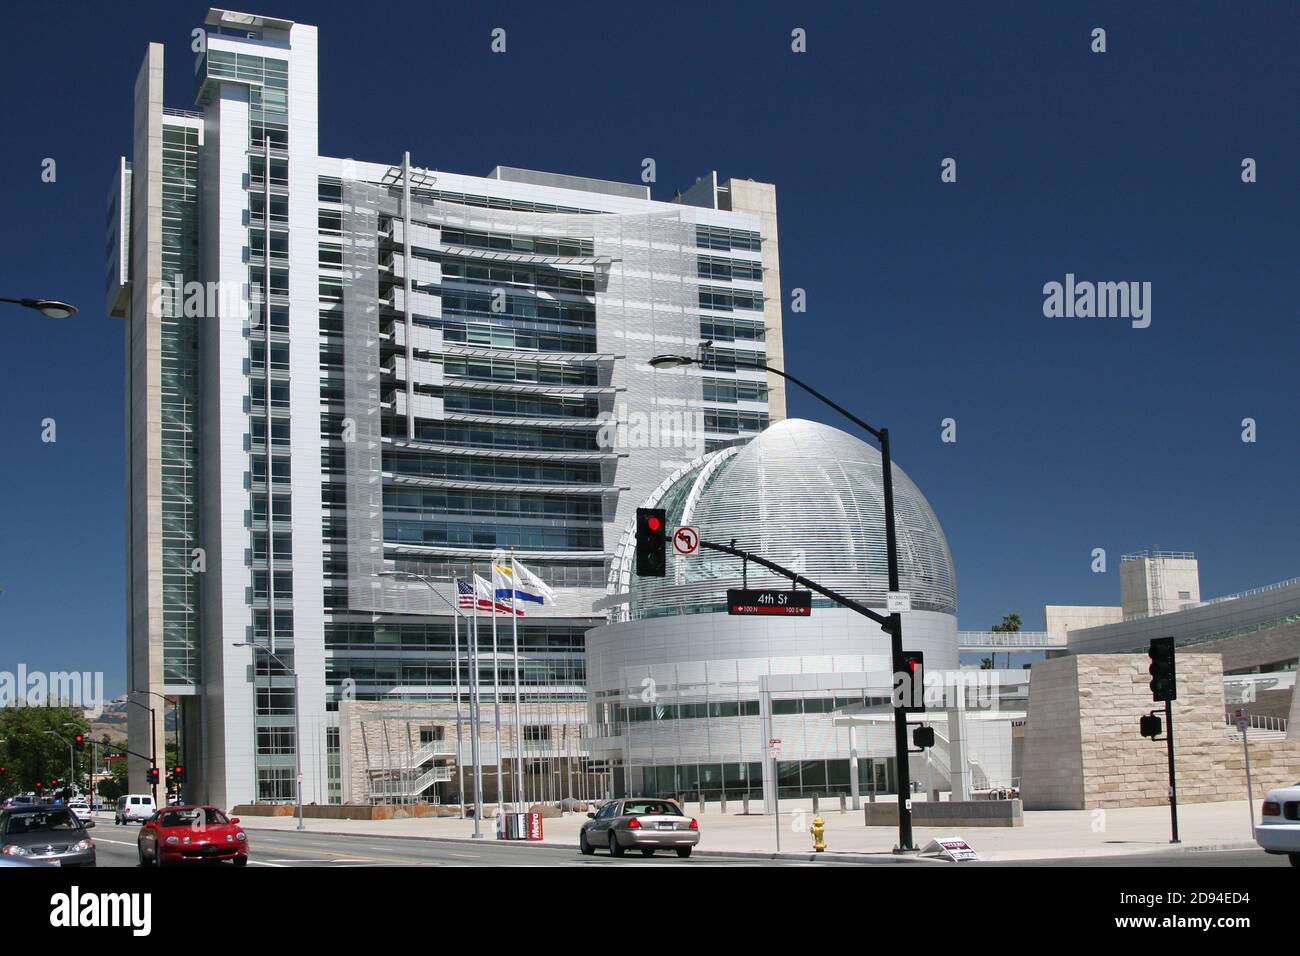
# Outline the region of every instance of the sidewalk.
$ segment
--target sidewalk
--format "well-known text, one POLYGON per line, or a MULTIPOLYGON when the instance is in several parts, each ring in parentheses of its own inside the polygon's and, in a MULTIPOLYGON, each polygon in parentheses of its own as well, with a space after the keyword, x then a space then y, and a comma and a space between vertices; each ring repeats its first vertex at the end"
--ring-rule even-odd
MULTIPOLYGON (((939 836, 959 836, 968 841, 984 861, 1036 860, 1133 854, 1171 849, 1168 807, 1142 807, 1103 811, 1026 811, 1022 828, 915 828, 914 835, 918 848, 939 836)), ((1255 847, 1250 829, 1249 809, 1245 801, 1180 806, 1179 810, 1181 847, 1186 850, 1255 847)), ((703 836, 697 852, 770 857, 776 850, 775 820, 769 816, 707 811, 697 816, 703 836)), ((382 821, 306 819, 306 828, 310 833, 455 840, 472 840, 473 820, 425 817, 382 821)), ((860 813, 840 813, 837 806, 822 808, 828 850, 818 857, 882 856, 895 861, 896 828, 863 826, 860 813)), ((811 809, 782 807, 781 855, 803 856, 812 854, 811 809)), ((585 814, 569 814, 563 817, 544 819, 544 845, 576 846, 585 814)), ((298 825, 295 817, 244 817, 240 821, 249 830, 292 830, 298 825)), ((495 819, 482 821, 484 838, 495 840, 495 819)))

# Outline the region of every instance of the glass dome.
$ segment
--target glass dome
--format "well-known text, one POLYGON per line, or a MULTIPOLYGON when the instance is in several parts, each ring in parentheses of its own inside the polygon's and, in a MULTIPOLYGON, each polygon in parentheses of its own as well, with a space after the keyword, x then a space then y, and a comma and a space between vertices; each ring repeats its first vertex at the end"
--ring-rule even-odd
MULTIPOLYGON (((747 444, 713 452, 680 469, 656 490, 645 506, 666 508, 669 528, 685 525, 697 526, 702 538, 757 553, 871 607, 885 607, 887 583, 881 455, 875 447, 828 425, 791 418, 773 425, 747 444)), ((709 551, 679 558, 669 546, 666 578, 638 578, 634 573, 634 532, 630 527, 610 569, 610 593, 631 592, 630 617, 638 618, 725 610, 725 589, 741 586, 741 559, 709 551)), ((910 593, 913 609, 956 614, 956 589, 951 555, 939 521, 919 489, 895 462, 894 489, 898 542, 900 589, 910 593)), ((751 563, 748 572, 749 587, 789 587, 790 581, 751 563)))

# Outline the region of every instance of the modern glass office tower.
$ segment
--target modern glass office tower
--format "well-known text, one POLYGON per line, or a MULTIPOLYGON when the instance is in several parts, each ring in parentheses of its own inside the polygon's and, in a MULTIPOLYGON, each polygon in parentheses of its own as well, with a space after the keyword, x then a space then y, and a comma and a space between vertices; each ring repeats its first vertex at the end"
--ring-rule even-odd
MULTIPOLYGON (((649 187, 502 167, 475 177, 415 166, 408 154, 375 164, 318 154, 317 30, 311 25, 214 9, 207 18, 184 111, 164 106, 162 45, 151 43, 136 83, 133 153, 119 164, 109 205, 108 304, 127 327, 128 641, 132 751, 147 755, 156 736, 161 767, 165 711, 176 708, 189 797, 227 806, 250 800, 292 800, 300 761, 306 802, 330 802, 341 795, 337 705, 340 698, 443 705, 469 686, 463 633, 459 674, 453 663, 453 577, 486 569, 494 552, 508 552, 557 589, 559 601, 519 620, 524 701, 583 704, 583 632, 604 617, 595 608, 633 510, 673 471, 710 450, 743 441, 784 416, 784 391, 757 365, 783 359, 774 187, 708 174, 671 203, 651 200, 649 187), (690 351, 703 339, 714 341, 711 366, 688 375, 656 375, 646 363, 656 353, 690 351), (425 574, 435 586, 380 574, 395 570, 425 574)), ((480 626, 485 706, 491 710, 491 646, 480 626)), ((132 758, 132 789, 145 789, 146 760, 132 758)))

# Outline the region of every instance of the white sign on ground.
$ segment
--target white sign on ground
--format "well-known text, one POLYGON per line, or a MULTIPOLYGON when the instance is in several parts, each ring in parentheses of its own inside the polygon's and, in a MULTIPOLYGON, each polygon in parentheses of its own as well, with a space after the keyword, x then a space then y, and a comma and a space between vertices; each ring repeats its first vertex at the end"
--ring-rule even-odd
POLYGON ((920 855, 956 862, 979 860, 978 855, 966 841, 959 837, 942 837, 932 840, 920 851, 920 855))

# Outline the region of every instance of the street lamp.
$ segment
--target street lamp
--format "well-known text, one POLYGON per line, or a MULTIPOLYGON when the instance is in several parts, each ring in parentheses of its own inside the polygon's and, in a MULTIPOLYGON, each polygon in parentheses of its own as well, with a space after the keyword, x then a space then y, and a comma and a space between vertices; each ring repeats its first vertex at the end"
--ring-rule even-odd
MULTIPOLYGON (((899 592, 899 585, 895 516, 889 432, 887 428, 875 428, 804 382, 782 370, 761 362, 754 362, 753 367, 763 369, 795 384, 872 435, 879 443, 881 450, 889 592, 899 592)), ((897 701, 894 708, 895 752, 898 779, 899 851, 914 851, 910 805, 911 784, 908 763, 907 710, 897 701)), ((671 353, 654 356, 648 361, 651 367, 657 369, 672 369, 705 364, 712 341, 707 340, 699 344, 695 357, 671 353)), ((903 653, 901 614, 895 611, 888 616, 893 670, 899 672, 903 653)))
POLYGON ((264 652, 284 670, 291 674, 294 684, 295 748, 295 774, 297 801, 298 831, 304 830, 302 789, 301 754, 302 741, 300 730, 301 699, 299 689, 299 677, 296 669, 289 668, 280 658, 264 645, 248 642, 233 642, 232 647, 247 647, 264 652))
MULTIPOLYGON (((76 788, 74 753, 74 744, 57 731, 51 730, 45 730, 42 734, 56 736, 63 742, 68 744, 69 748, 70 767, 69 784, 70 788, 76 788)), ((64 723, 63 726, 77 726, 77 725, 69 723, 64 723)))
POLYGON ((68 318, 78 313, 77 308, 71 304, 56 300, 44 299, 0 297, 0 302, 6 302, 37 310, 47 317, 58 319, 68 318))
MULTIPOLYGON (((473 838, 481 839, 481 819, 483 810, 480 753, 480 726, 478 680, 477 633, 471 631, 469 621, 457 606, 450 601, 435 587, 430 578, 409 571, 381 570, 378 576, 406 580, 414 580, 423 583, 461 619, 465 619, 467 636, 471 647, 470 661, 471 669, 471 745, 473 769, 472 773, 475 805, 473 838)), ((461 750, 459 700, 459 648, 457 639, 454 666, 456 681, 457 713, 457 773, 461 772, 461 750)), ((464 812, 463 789, 463 774, 458 785, 462 819, 464 812)), ((459 619, 455 633, 459 634, 459 619)))
MULTIPOLYGON (((149 694, 155 693, 148 691, 130 691, 126 698, 127 702, 148 711, 150 719, 151 755, 150 761, 152 770, 157 768, 156 713, 154 707, 132 700, 130 695, 142 693, 149 694)), ((155 809, 158 807, 158 783, 154 780, 151 784, 151 788, 155 809)))

